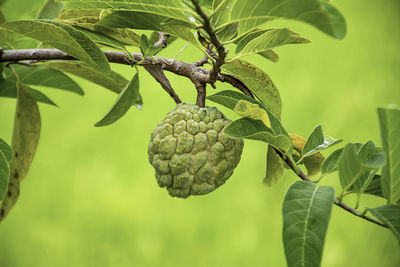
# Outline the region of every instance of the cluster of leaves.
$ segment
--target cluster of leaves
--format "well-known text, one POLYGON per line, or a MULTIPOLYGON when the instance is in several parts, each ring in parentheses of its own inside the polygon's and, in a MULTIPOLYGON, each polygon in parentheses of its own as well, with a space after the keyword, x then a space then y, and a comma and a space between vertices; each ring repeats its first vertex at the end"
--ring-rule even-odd
MULTIPOLYGON (((0 8, 0 46, 4 49, 39 48, 53 47, 60 50, 77 59, 43 61, 11 66, 7 69, 0 61, 0 97, 17 97, 17 107, 11 153, 10 147, 0 140, 0 179, 1 221, 18 197, 19 183, 26 174, 36 149, 40 130, 40 116, 37 102, 55 105, 44 93, 29 86, 41 86, 59 89, 83 95, 83 90, 66 73, 86 79, 119 95, 108 112, 95 126, 109 125, 123 116, 133 104, 139 108, 143 105, 139 90, 139 77, 137 70, 130 82, 111 69, 107 58, 101 49, 105 47, 126 53, 132 64, 141 65, 147 56, 157 65, 156 55, 163 47, 155 45, 161 32, 182 40, 199 49, 199 54, 207 56, 214 64, 216 54, 212 39, 215 34, 222 46, 229 45, 236 47, 227 56, 221 67, 221 72, 232 76, 241 82, 249 89, 256 99, 235 91, 222 91, 207 98, 233 110, 242 117, 225 128, 224 133, 233 138, 250 139, 264 142, 268 145, 265 183, 272 184, 283 176, 286 168, 292 168, 298 175, 301 171, 297 165, 304 164, 310 176, 321 172, 321 178, 338 170, 343 190, 337 200, 333 188, 299 180, 289 188, 283 206, 284 228, 283 236, 288 266, 319 266, 326 232, 333 203, 339 203, 346 194, 371 194, 387 199, 388 205, 368 209, 376 218, 388 227, 400 238, 400 143, 400 111, 394 108, 378 109, 383 148, 369 141, 364 144, 351 143, 335 151, 325 159, 320 152, 343 141, 324 136, 321 126, 316 127, 307 139, 294 135, 289 135, 281 123, 282 102, 278 90, 268 74, 258 67, 242 59, 247 55, 257 54, 276 63, 280 56, 273 50, 282 45, 308 43, 308 39, 286 28, 267 28, 269 21, 280 18, 296 20, 307 23, 335 38, 342 39, 346 32, 345 20, 338 10, 327 0, 298 0, 294 1, 274 0, 200 0, 196 1, 180 0, 46 0, 36 19, 7 21, 0 8), (203 27, 204 19, 196 10, 194 2, 198 4, 209 19, 213 32, 208 31, 203 27), (131 52, 140 52, 142 60, 135 61, 131 52), (16 177, 16 183, 8 177, 16 177)), ((158 80, 164 80, 164 86, 170 87, 161 69, 154 69, 142 65, 158 80)))
POLYGON ((382 108, 378 109, 383 147, 377 147, 371 140, 363 144, 359 143, 349 143, 345 147, 335 150, 325 159, 319 152, 343 141, 324 136, 321 126, 316 127, 307 139, 294 135, 288 135, 278 118, 264 105, 260 102, 237 92, 231 91, 223 91, 208 97, 208 99, 233 110, 243 117, 230 123, 224 130, 225 134, 233 138, 241 138, 262 141, 268 144, 266 176, 264 180, 267 184, 271 184, 283 176, 285 169, 289 167, 278 154, 284 154, 292 162, 297 158, 297 164, 304 163, 310 176, 322 172, 319 180, 331 173, 338 171, 342 187, 342 191, 339 199, 335 199, 333 186, 319 186, 308 181, 298 181, 289 188, 283 206, 284 229, 283 237, 288 266, 316 266, 320 264, 323 244, 330 216, 331 207, 335 203, 340 203, 345 195, 353 193, 359 195, 368 194, 387 199, 387 205, 367 209, 379 220, 388 226, 400 241, 400 141, 400 110, 395 108, 382 108))

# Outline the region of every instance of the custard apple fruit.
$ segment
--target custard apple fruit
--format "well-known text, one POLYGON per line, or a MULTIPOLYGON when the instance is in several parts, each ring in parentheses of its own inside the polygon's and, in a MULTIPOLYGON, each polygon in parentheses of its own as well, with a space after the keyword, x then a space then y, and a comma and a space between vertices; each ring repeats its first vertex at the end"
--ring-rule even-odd
POLYGON ((222 132, 223 128, 230 122, 216 107, 209 107, 201 108, 196 105, 184 103, 178 105, 171 111, 167 115, 152 132, 148 150, 149 161, 155 169, 155 173, 157 181, 160 187, 166 187, 170 195, 176 197, 186 198, 192 195, 200 195, 207 194, 223 184, 232 174, 240 159, 243 148, 243 140, 239 139, 231 139, 222 132))

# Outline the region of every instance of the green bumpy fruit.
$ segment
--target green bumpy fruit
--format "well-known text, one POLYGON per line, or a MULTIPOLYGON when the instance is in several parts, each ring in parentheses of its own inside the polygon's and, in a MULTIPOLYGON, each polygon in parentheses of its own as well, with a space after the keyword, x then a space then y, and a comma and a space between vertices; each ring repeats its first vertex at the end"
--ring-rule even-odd
POLYGON ((171 111, 167 115, 152 132, 148 150, 149 161, 155 169, 156 177, 158 183, 160 187, 166 187, 170 195, 176 197, 186 198, 192 195, 200 195, 207 194, 223 184, 232 174, 240 159, 243 148, 243 140, 239 139, 231 139, 222 132, 223 128, 230 122, 216 107, 209 107, 201 108, 196 105, 184 103, 178 105, 171 111))

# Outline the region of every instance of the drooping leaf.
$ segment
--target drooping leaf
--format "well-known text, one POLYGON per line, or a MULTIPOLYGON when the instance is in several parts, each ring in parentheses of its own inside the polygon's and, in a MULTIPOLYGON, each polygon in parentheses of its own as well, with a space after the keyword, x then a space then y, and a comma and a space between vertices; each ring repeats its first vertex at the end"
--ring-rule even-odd
POLYGON ((338 170, 339 166, 339 160, 342 154, 343 150, 343 148, 339 148, 341 149, 336 150, 329 155, 324 161, 321 167, 321 174, 324 176, 328 174, 337 170, 338 170))
MULTIPOLYGON (((237 104, 240 100, 244 100, 254 104, 258 104, 260 108, 265 109, 268 115, 270 121, 271 127, 275 135, 279 136, 280 135, 286 136, 288 141, 290 139, 289 135, 282 125, 280 121, 268 108, 258 101, 239 92, 229 90, 225 90, 212 95, 207 97, 207 99, 220 104, 230 109, 234 110, 237 104)), ((290 147, 288 151, 290 154, 292 150, 292 145, 290 141, 290 147)))
POLYGON ((7 160, 5 156, 1 150, 0 151, 0 202, 2 201, 6 194, 8 187, 10 172, 9 165, 7 160))
POLYGON ((272 146, 268 145, 267 153, 266 166, 266 173, 264 178, 263 181, 266 185, 271 186, 281 179, 284 174, 285 169, 284 166, 283 161, 272 146))
POLYGON ((197 41, 190 29, 191 24, 184 23, 181 21, 170 19, 166 21, 166 17, 161 16, 148 13, 135 12, 131 11, 116 11, 106 16, 99 21, 96 25, 99 26, 114 28, 128 28, 133 29, 152 30, 157 31, 164 32, 182 39, 186 41, 195 46, 199 46, 198 45, 197 41))
POLYGON ((239 115, 243 117, 247 117, 255 120, 259 120, 263 122, 267 127, 271 127, 271 124, 267 113, 265 109, 259 107, 259 106, 260 105, 251 103, 245 100, 239 100, 234 109, 235 112, 239 115))
POLYGON ((146 35, 144 34, 142 34, 140 41, 140 49, 143 56, 143 58, 149 57, 154 55, 159 52, 162 48, 162 46, 155 46, 149 43, 149 41, 146 35))
POLYGON ((391 205, 387 205, 375 208, 368 208, 368 209, 375 217, 381 221, 386 224, 393 233, 400 243, 400 205, 396 205, 392 204, 391 205))
MULTIPOLYGON (((80 95, 84 95, 84 93, 80 86, 69 77, 62 72, 49 68, 45 66, 32 66, 16 65, 12 67, 17 72, 21 82, 25 84, 42 86, 55 88, 75 93, 80 95)), ((10 70, 6 75, 6 79, 10 80, 15 82, 17 80, 10 70)))
POLYGON ((238 37, 250 31, 256 27, 268 21, 279 18, 293 19, 311 24, 320 30, 336 38, 341 39, 346 35, 346 24, 344 18, 336 8, 326 1, 312 0, 300 0, 292 1, 278 0, 274 1, 254 0, 243 1, 235 0, 226 0, 221 3, 212 18, 213 24, 217 31, 233 23, 239 22, 238 31, 238 37))
POLYGON ((9 162, 13 159, 13 154, 12 149, 4 140, 0 138, 0 152, 2 152, 5 157, 8 163, 9 162))
POLYGON ((397 202, 400 198, 400 126, 400 110, 393 108, 379 108, 378 111, 381 132, 382 144, 386 157, 387 161, 385 165, 382 170, 382 180, 381 178, 383 192, 389 204, 397 202))
POLYGON ((275 147, 286 152, 290 150, 291 146, 291 142, 289 138, 282 134, 275 134, 272 129, 268 128, 262 121, 248 118, 242 118, 228 124, 223 130, 226 135, 232 138, 244 139, 248 139, 262 141, 275 147))
POLYGON ((13 166, 18 172, 18 178, 21 182, 25 178, 35 154, 39 139, 41 126, 41 120, 38 105, 31 95, 27 87, 21 83, 17 82, 18 93, 16 113, 14 124, 12 147, 14 154, 13 166))
POLYGON ((248 42, 249 36, 241 41, 235 51, 239 53, 234 59, 257 53, 261 53, 269 51, 274 48, 288 44, 300 44, 309 43, 309 40, 292 31, 288 29, 271 29, 267 30, 263 30, 263 33, 256 37, 255 33, 251 37, 255 37, 248 42), (245 40, 247 43, 244 44, 245 40))
POLYGON ((60 2, 56 2, 55 0, 46 0, 39 12, 38 16, 36 17, 39 19, 53 19, 58 17, 62 10, 64 6, 64 4, 60 2))
POLYGON ((332 206, 334 201, 334 188, 327 186, 321 186, 305 181, 296 181, 289 189, 285 197, 283 205, 283 238, 287 263, 289 267, 296 267, 300 266, 307 267, 320 267, 325 237, 331 213, 332 206))
POLYGON ((282 109, 282 104, 280 95, 278 90, 273 82, 269 76, 259 68, 251 64, 246 61, 240 60, 236 60, 226 63, 222 66, 222 70, 227 73, 235 77, 244 83, 247 87, 267 108, 271 110, 276 117, 280 118, 282 109))
POLYGON ((39 139, 40 134, 41 122, 39 110, 37 103, 30 94, 28 88, 21 83, 17 82, 18 93, 12 141, 12 148, 14 153, 14 157, 10 165, 10 181, 9 181, 7 194, 1 203, 0 210, 0 221, 2 221, 17 201, 19 194, 19 184, 26 176, 35 154, 39 139))
POLYGON ((26 36, 37 40, 61 50, 76 58, 81 60, 98 69, 107 74, 110 74, 110 67, 107 59, 100 49, 84 34, 80 31, 73 28, 72 26, 64 24, 60 22, 51 20, 20 20, 18 21, 13 21, 5 23, 2 27, 6 29, 26 36))
MULTIPOLYGON (((17 98, 17 86, 15 81, 11 81, 7 79, 3 80, 0 80, 0 97, 13 98, 17 98)), ((33 98, 38 102, 39 102, 55 106, 57 106, 53 101, 40 91, 30 88, 29 87, 25 85, 25 87, 29 88, 29 91, 33 98)))
POLYGON ((186 24, 195 26, 195 23, 193 23, 193 17, 197 15, 192 10, 188 8, 183 5, 182 1, 178 0, 141 0, 131 1, 127 0, 123 1, 110 1, 104 0, 90 1, 64 0, 66 3, 65 9, 100 9, 125 10, 129 10, 129 12, 134 12, 146 14, 152 14, 180 21, 186 24))
POLYGON ((46 66, 51 68, 62 72, 66 72, 77 76, 92 82, 112 91, 119 94, 128 82, 125 78, 117 73, 112 71, 109 75, 106 75, 102 72, 98 70, 93 68, 84 62, 74 61, 52 60, 54 61, 40 62, 36 63, 36 65, 46 66))
POLYGON ((115 122, 123 116, 129 110, 132 105, 136 104, 139 98, 139 78, 137 72, 132 79, 127 85, 121 92, 118 97, 109 111, 100 121, 95 124, 96 127, 105 126, 111 124, 115 122))

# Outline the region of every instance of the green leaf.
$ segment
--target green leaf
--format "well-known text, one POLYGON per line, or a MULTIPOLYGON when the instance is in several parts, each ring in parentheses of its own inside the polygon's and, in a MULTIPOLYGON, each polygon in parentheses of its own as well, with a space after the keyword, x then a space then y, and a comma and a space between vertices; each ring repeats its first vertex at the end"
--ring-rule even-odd
POLYGON ((280 95, 278 90, 268 75, 259 68, 251 64, 246 61, 240 60, 234 60, 226 63, 221 67, 223 71, 235 77, 244 83, 247 87, 267 108, 271 110, 276 117, 280 118, 282 109, 282 104, 280 95))
POLYGON ((35 154, 39 139, 41 126, 41 120, 38 105, 30 93, 28 88, 21 83, 17 82, 18 93, 16 113, 14 124, 12 147, 15 155, 14 159, 12 162, 13 166, 17 171, 18 180, 22 181, 25 178, 35 154))
POLYGON ((340 12, 328 2, 316 0, 300 0, 292 1, 278 0, 274 1, 254 0, 241 1, 237 0, 225 0, 218 8, 213 15, 212 22, 217 31, 233 23, 239 22, 238 31, 238 36, 241 36, 258 26, 268 21, 279 18, 293 19, 311 24, 320 30, 336 38, 340 39, 344 38, 346 31, 346 24, 344 19, 340 12))
POLYGON ((372 195, 379 197, 384 198, 384 197, 381 186, 381 176, 379 175, 375 175, 372 180, 364 191, 364 193, 372 195))
POLYGON ((74 28, 82 32, 89 38, 94 42, 104 45, 108 46, 121 50, 126 50, 125 46, 119 41, 107 35, 100 32, 98 32, 83 28, 84 27, 75 26, 74 28))
MULTIPOLYGON (((256 29, 244 35, 235 41, 234 43, 237 44, 235 52, 236 54, 241 52, 249 42, 250 42, 254 39, 262 35, 266 32, 269 30, 267 30, 256 29)), ((278 62, 279 60, 279 55, 275 53, 272 49, 264 51, 263 51, 256 53, 263 57, 274 62, 278 62)))
POLYGON ((5 157, 8 163, 9 162, 13 159, 13 154, 12 149, 4 140, 0 138, 0 152, 2 152, 5 157))
POLYGON ((271 186, 281 179, 283 177, 285 169, 284 166, 283 161, 272 146, 269 145, 267 150, 266 169, 266 173, 264 178, 263 181, 266 185, 271 186))
MULTIPOLYGON (((234 110, 236 106, 240 100, 245 100, 249 102, 254 104, 258 104, 260 108, 263 108, 267 112, 269 120, 270 120, 271 128, 276 136, 282 135, 287 137, 288 141, 290 139, 289 135, 282 125, 279 119, 265 106, 261 103, 252 98, 247 96, 242 93, 234 91, 229 90, 225 90, 212 95, 207 97, 207 99, 220 104, 230 109, 234 110)), ((288 151, 290 154, 292 150, 292 144, 290 140, 290 147, 288 151)))
POLYGON ((192 20, 196 13, 184 5, 181 0, 141 0, 131 1, 127 0, 123 1, 112 1, 104 0, 90 1, 64 0, 66 3, 65 9, 98 9, 127 10, 132 13, 136 13, 151 14, 157 15, 176 20, 195 26, 192 20))
POLYGON ((324 143, 324 137, 322 129, 323 128, 319 125, 313 130, 309 137, 308 137, 302 152, 304 156, 308 156, 312 154, 309 152, 318 152, 316 151, 315 151, 317 147, 324 143))
POLYGON ((358 155, 360 159, 361 165, 367 168, 376 169, 382 168, 386 163, 386 158, 384 153, 379 151, 377 147, 375 145, 373 141, 370 140, 364 144, 360 149, 358 153, 358 155))
MULTIPOLYGON (((84 95, 84 93, 80 86, 69 77, 62 72, 49 68, 45 66, 32 66, 16 65, 12 67, 17 72, 21 82, 25 84, 41 86, 50 87, 67 91, 75 93, 80 95, 84 95)), ((9 71, 6 75, 6 79, 12 81, 16 81, 15 76, 9 71)))
POLYGON ((305 145, 302 154, 303 152, 303 157, 307 157, 313 154, 328 148, 339 143, 343 141, 343 139, 341 139, 337 140, 331 137, 328 137, 324 138, 324 134, 323 133, 322 128, 319 124, 313 131, 308 138, 305 145))
POLYGON ((265 109, 259 107, 259 106, 260 105, 251 103, 245 100, 240 100, 236 105, 234 109, 235 112, 239 115, 243 117, 247 117, 255 120, 259 120, 263 122, 267 127, 271 127, 271 124, 267 113, 265 109))
POLYGON ((15 114, 14 125, 12 140, 12 149, 14 153, 14 157, 10 165, 10 181, 8 185, 7 194, 0 204, 0 221, 2 221, 14 205, 19 197, 19 187, 20 183, 26 176, 35 154, 39 139, 40 134, 41 122, 39 110, 37 103, 31 95, 27 87, 21 83, 17 82, 18 93, 16 110, 15 114))
POLYGON ((378 112, 380 123, 381 135, 383 148, 386 155, 387 162, 382 171, 382 189, 385 196, 389 204, 397 202, 400 198, 400 126, 400 110, 393 108, 379 108, 378 112))
POLYGON ((110 72, 110 67, 107 59, 103 53, 86 35, 70 26, 57 21, 49 20, 19 20, 5 23, 2 27, 6 29, 26 36, 37 40, 61 50, 76 58, 77 58, 102 71, 108 75, 110 72))
POLYGON ((235 59, 256 53, 261 53, 269 51, 274 48, 288 44, 300 44, 309 43, 309 40, 292 31, 288 29, 271 29, 267 30, 263 30, 263 33, 256 37, 253 33, 254 38, 250 40, 247 38, 243 38, 236 49, 236 52, 241 52, 233 58, 235 59), (248 41, 245 44, 244 41, 248 41))
POLYGON ((290 139, 286 136, 281 134, 276 135, 273 130, 265 126, 263 122, 259 120, 255 120, 248 118, 242 118, 228 124, 223 130, 226 135, 232 138, 243 139, 248 139, 262 141, 267 143, 281 150, 285 151, 289 151, 291 147, 291 143, 290 139))
POLYGON ((167 33, 182 39, 186 41, 195 46, 199 46, 198 45, 197 41, 190 29, 191 25, 178 20, 170 19, 166 21, 167 18, 157 15, 146 13, 135 12, 129 11, 115 11, 101 19, 96 25, 101 26, 113 28, 127 28, 134 29, 151 30, 163 32, 167 33))
MULTIPOLYGON (((15 98, 17 98, 17 89, 16 82, 5 79, 6 80, 0 80, 0 97, 15 98)), ((57 106, 53 101, 40 91, 30 88, 25 85, 24 86, 30 89, 29 90, 29 91, 33 98, 38 102, 39 102, 52 105, 57 106)))
POLYGON ((0 26, 7 21, 7 20, 3 13, 1 9, 0 10, 0 26))
POLYGON ((148 39, 146 35, 144 33, 141 37, 140 42, 140 49, 143 56, 143 58, 149 57, 154 55, 159 52, 162 48, 162 46, 155 46, 150 44, 148 39))
MULTIPOLYGON (((63 23, 71 25, 76 27, 88 29, 88 30, 98 32, 110 37, 115 40, 123 44, 136 46, 139 47, 140 36, 134 32, 128 29, 121 29, 105 27, 95 25, 100 19, 100 15, 102 14, 102 10, 65 10, 60 16, 58 20, 63 23)), ((110 42, 110 40, 107 41, 110 42)))
POLYGON ((344 148, 341 156, 339 162, 339 175, 341 184, 343 189, 345 190, 352 186, 356 180, 360 178, 363 173, 367 170, 361 165, 361 161, 357 154, 357 148, 355 144, 349 143, 344 148))
POLYGON ((339 166, 339 160, 342 154, 344 148, 340 148, 329 155, 324 161, 321 168, 321 172, 322 176, 324 176, 328 174, 337 170, 338 170, 339 166))
POLYGON ((10 172, 9 165, 7 160, 5 156, 1 150, 0 152, 0 202, 2 201, 6 194, 8 187, 10 172))
POLYGON ((332 206, 334 201, 334 188, 327 186, 319 186, 309 182, 303 181, 296 181, 289 189, 285 197, 283 205, 283 238, 286 258, 288 267, 302 266, 305 267, 316 267, 320 266, 325 237, 331 213, 332 206))
POLYGON ((375 208, 368 208, 368 209, 375 217, 381 221, 386 224, 393 233, 400 243, 400 206, 392 204, 393 205, 387 205, 375 208))
POLYGON ((98 122, 94 125, 97 127, 109 125, 113 123, 122 117, 128 111, 130 107, 136 103, 139 98, 139 78, 137 72, 132 79, 126 87, 121 92, 111 108, 107 114, 98 122))
POLYGON ((34 64, 37 65, 46 66, 51 68, 62 72, 66 72, 77 76, 92 82, 101 86, 111 91, 119 94, 128 82, 125 78, 117 73, 112 71, 109 75, 106 75, 102 72, 97 69, 92 68, 91 66, 82 62, 77 61, 73 61, 53 60, 54 61, 40 62, 34 64))
POLYGON ((235 37, 237 33, 238 23, 233 23, 229 25, 228 25, 216 33, 218 39, 222 42, 228 41, 235 37))
POLYGON ((303 161, 305 166, 307 170, 307 175, 310 177, 320 172, 322 164, 323 163, 325 159, 323 155, 320 153, 316 153, 312 155, 304 158, 303 161))
POLYGON ((58 17, 62 10, 64 6, 64 4, 59 2, 57 2, 54 0, 46 0, 39 12, 38 16, 36 17, 39 19, 53 19, 58 17))

